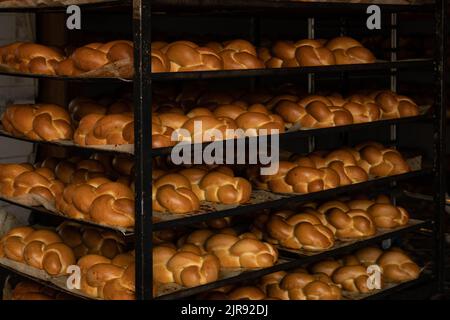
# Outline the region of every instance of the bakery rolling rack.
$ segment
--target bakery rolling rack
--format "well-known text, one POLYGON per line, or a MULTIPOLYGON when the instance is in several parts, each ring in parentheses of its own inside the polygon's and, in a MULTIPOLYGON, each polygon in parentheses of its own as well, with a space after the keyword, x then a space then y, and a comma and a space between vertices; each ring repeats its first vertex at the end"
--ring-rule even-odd
MULTIPOLYGON (((447 0, 424 4, 400 5, 386 1, 379 5, 384 13, 390 14, 391 23, 392 50, 396 49, 397 16, 398 12, 429 12, 434 16, 436 52, 434 59, 420 59, 397 61, 394 52, 389 61, 379 61, 375 64, 256 70, 171 73, 151 74, 150 50, 153 14, 164 15, 173 13, 191 15, 211 13, 227 16, 236 14, 250 18, 253 37, 259 38, 258 16, 284 15, 293 16, 300 14, 309 18, 308 28, 314 32, 313 16, 330 14, 364 12, 368 4, 344 2, 325 2, 262 0, 158 0, 151 1, 136 0, 132 1, 110 1, 102 3, 83 5, 81 9, 100 10, 111 7, 122 7, 133 12, 133 33, 135 56, 134 96, 135 140, 134 150, 136 171, 135 190, 136 223, 134 233, 136 249, 136 298, 142 300, 152 300, 152 232, 158 230, 204 221, 208 218, 242 215, 258 209, 276 208, 285 202, 285 198, 166 221, 152 223, 151 178, 153 157, 170 153, 171 148, 151 149, 151 118, 152 84, 158 82, 229 78, 261 78, 290 76, 304 74, 344 74, 382 70, 391 71, 391 86, 395 91, 397 79, 396 71, 400 69, 411 69, 432 68, 434 72, 435 101, 432 117, 422 116, 363 124, 286 133, 280 136, 280 143, 285 139, 312 138, 320 134, 335 134, 363 128, 374 128, 395 129, 397 125, 421 121, 432 121, 434 130, 432 162, 421 170, 397 176, 388 177, 357 184, 305 195, 290 196, 289 201, 298 202, 331 198, 346 192, 354 192, 372 187, 394 188, 397 182, 428 175, 433 178, 435 212, 432 220, 416 222, 403 228, 337 247, 331 250, 308 256, 282 255, 282 261, 270 268, 244 272, 209 284, 165 294, 156 299, 177 299, 187 297, 229 284, 250 280, 280 270, 286 270, 325 258, 342 254, 384 240, 402 236, 408 233, 432 230, 434 253, 432 274, 423 276, 416 280, 402 284, 372 295, 367 298, 383 298, 394 292, 407 290, 418 284, 431 282, 439 290, 443 290, 444 278, 444 250, 443 223, 445 200, 445 171, 444 166, 445 144, 445 108, 447 100, 445 95, 446 69, 446 20, 447 0)), ((1 8, 0 12, 44 12, 63 11, 63 6, 30 8, 1 8)), ((65 81, 95 82, 100 81, 119 82, 123 80, 112 78, 83 78, 49 77, 65 81)), ((13 73, 0 73, 0 75, 40 78, 48 77, 13 73)), ((43 208, 27 207, 43 214, 55 214, 43 208)), ((396 144, 395 135, 390 143, 396 144)), ((2 268, 4 272, 12 269, 2 268)), ((315 82, 311 76, 310 82, 315 82)))

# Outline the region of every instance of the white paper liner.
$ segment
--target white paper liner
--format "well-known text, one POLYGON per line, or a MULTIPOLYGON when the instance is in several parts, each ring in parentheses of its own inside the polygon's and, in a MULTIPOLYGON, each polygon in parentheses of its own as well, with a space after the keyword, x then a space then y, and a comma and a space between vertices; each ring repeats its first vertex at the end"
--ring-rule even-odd
POLYGON ((56 286, 62 290, 83 298, 86 298, 100 300, 100 299, 92 297, 86 294, 79 290, 73 289, 68 289, 66 285, 68 276, 52 276, 48 274, 43 270, 35 268, 31 266, 18 262, 5 258, 0 257, 0 265, 16 271, 27 276, 44 281, 48 282, 56 286))
MULTIPOLYGON (((260 270, 265 268, 248 269, 242 268, 221 268, 218 280, 221 280, 237 276, 246 272, 260 270)), ((188 288, 182 286, 175 283, 170 283, 166 284, 159 284, 156 297, 164 295, 171 294, 175 292, 188 289, 188 288)), ((279 259, 275 265, 285 263, 289 260, 279 259)))

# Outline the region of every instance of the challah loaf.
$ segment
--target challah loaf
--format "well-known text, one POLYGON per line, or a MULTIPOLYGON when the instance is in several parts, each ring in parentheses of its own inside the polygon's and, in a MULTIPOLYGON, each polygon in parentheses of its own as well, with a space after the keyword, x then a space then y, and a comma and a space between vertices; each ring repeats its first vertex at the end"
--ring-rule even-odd
POLYGON ((223 292, 218 290, 214 290, 201 297, 202 300, 264 300, 266 297, 265 293, 261 291, 258 287, 254 286, 242 286, 240 287, 232 288, 228 291, 223 292))
POLYGON ((312 275, 305 272, 296 271, 294 272, 289 272, 281 279, 279 283, 269 284, 267 287, 267 293, 268 297, 284 300, 341 300, 341 291, 339 287, 333 283, 329 277, 324 274, 318 274, 312 275))
POLYGON ((326 44, 326 48, 332 51, 335 58, 336 64, 352 64, 371 63, 375 63, 375 58, 371 52, 367 49, 363 47, 361 43, 351 38, 347 37, 338 37, 328 41, 326 44))
POLYGON ((361 265, 345 265, 334 271, 332 278, 334 283, 341 285, 343 289, 347 291, 354 292, 367 293, 374 289, 372 289, 367 286, 367 281, 369 276, 365 267, 361 265))
POLYGON ((209 254, 202 254, 199 248, 195 246, 190 246, 189 251, 177 251, 173 246, 167 245, 162 245, 153 247, 153 273, 154 281, 161 284, 174 283, 187 287, 192 287, 201 285, 212 282, 217 280, 219 276, 220 263, 216 256, 209 254))
POLYGON ((30 281, 25 280, 18 283, 14 288, 12 292, 11 299, 14 300, 73 300, 74 298, 67 294, 58 291, 43 285, 30 281))
POLYGON ((395 93, 390 91, 383 91, 379 92, 376 92, 371 95, 374 99, 381 109, 381 117, 384 119, 390 119, 395 118, 416 116, 419 115, 419 109, 415 102, 409 98, 395 93))
POLYGON ((133 63, 133 57, 134 53, 133 48, 133 44, 131 41, 121 40, 117 40, 106 43, 92 43, 76 49, 71 55, 70 57, 64 60, 59 63, 56 70, 58 75, 75 76, 94 70, 99 69, 109 64, 119 61, 126 61, 131 64, 133 63))
POLYGON ((63 196, 58 198, 56 204, 58 210, 64 214, 73 218, 91 220, 95 222, 126 228, 134 226, 134 192, 126 185, 118 182, 114 182, 102 177, 89 180, 85 183, 71 184, 64 189, 63 196))
POLYGON ((53 203, 59 198, 63 191, 64 185, 62 182, 56 179, 52 171, 46 168, 35 168, 30 164, 24 163, 26 164, 0 164, 0 194, 6 197, 11 197, 11 198, 24 196, 29 194, 41 197, 41 199, 30 199, 31 203, 30 205, 42 205, 44 200, 45 201, 53 203))
POLYGON ((1 120, 3 126, 5 130, 15 136, 24 137, 34 140, 54 141, 55 140, 67 140, 72 139, 73 133, 70 116, 65 109, 57 105, 51 104, 38 104, 34 105, 11 105, 7 106, 1 120))
POLYGON ((257 69, 264 68, 264 65, 261 60, 257 57, 257 53, 255 47, 249 42, 245 40, 239 39, 226 42, 222 44, 218 43, 210 43, 206 45, 219 54, 223 61, 223 69, 228 70, 251 69, 257 69))
POLYGON ((279 244, 284 247, 292 249, 302 249, 312 251, 321 251, 331 248, 334 244, 334 237, 333 232, 322 224, 319 218, 312 214, 308 213, 300 213, 296 214, 292 212, 282 211, 271 215, 265 226, 268 235, 279 244))
POLYGON ((392 249, 387 251, 386 251, 378 258, 377 263, 382 269, 384 278, 386 282, 393 282, 395 283, 408 281, 416 279, 419 277, 421 271, 418 265, 414 262, 403 252, 400 250, 392 249))
POLYGON ((96 254, 101 255, 107 258, 112 259, 119 254, 124 253, 126 244, 124 237, 120 234, 116 232, 108 230, 103 230, 98 228, 83 226, 74 222, 65 221, 55 229, 63 241, 63 242, 73 249, 76 259, 89 254, 96 254))
POLYGON ((368 174, 377 177, 382 177, 401 174, 411 171, 409 166, 402 156, 397 150, 390 148, 386 148, 378 146, 372 145, 368 145, 361 148, 359 152, 361 158, 358 162, 358 165, 364 169, 368 174))
POLYGON ((74 143, 84 146, 87 145, 109 145, 134 144, 134 121, 131 113, 123 113, 121 114, 102 115, 98 114, 89 114, 81 119, 80 123, 74 134, 74 143))
POLYGON ((60 51, 43 45, 26 42, 17 42, 6 46, 0 47, 0 64, 4 64, 20 72, 47 75, 55 75, 57 71, 59 62, 63 60, 64 56, 60 51))
POLYGON ((47 168, 53 171, 57 179, 61 180, 64 184, 77 183, 83 183, 93 178, 99 177, 103 177, 107 174, 105 169, 101 162, 91 159, 83 159, 76 157, 72 157, 67 159, 53 158, 48 158, 44 159, 41 163, 36 166, 43 168, 47 168))
POLYGON ((58 276, 66 274, 67 267, 76 263, 75 257, 72 249, 63 243, 62 239, 53 231, 42 229, 35 229, 31 227, 20 227, 12 229, 0 239, 0 257, 7 258, 19 262, 24 263, 32 267, 43 270, 53 276, 58 276))
POLYGON ((133 253, 126 253, 118 255, 111 260, 105 257, 98 255, 87 255, 83 257, 77 262, 81 270, 81 290, 85 293, 96 298, 100 298, 106 300, 135 300, 135 259, 133 253))
POLYGON ((339 209, 332 209, 331 211, 327 212, 326 217, 329 227, 331 226, 334 232, 336 237, 341 240, 353 239, 358 238, 371 236, 376 233, 376 227, 370 216, 362 210, 355 210, 343 211, 339 209))
POLYGON ((114 114, 131 113, 133 110, 132 102, 126 99, 119 99, 111 103, 111 101, 96 101, 92 99, 83 97, 76 97, 69 102, 68 109, 70 114, 72 118, 74 123, 78 124, 81 119, 90 114, 99 114, 101 115, 114 114))
POLYGON ((240 237, 228 234, 216 234, 208 238, 205 243, 205 247, 206 251, 215 255, 219 259, 221 267, 226 268, 261 268, 273 266, 278 261, 278 252, 272 245, 260 241, 245 234, 240 237))

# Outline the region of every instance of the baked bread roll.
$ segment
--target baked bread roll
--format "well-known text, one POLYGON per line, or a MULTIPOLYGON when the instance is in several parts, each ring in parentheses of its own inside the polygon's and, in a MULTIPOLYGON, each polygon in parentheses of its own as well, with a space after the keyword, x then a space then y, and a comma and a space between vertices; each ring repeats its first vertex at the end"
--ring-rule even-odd
POLYGON ((240 287, 232 288, 228 291, 223 292, 219 290, 214 290, 201 297, 201 300, 265 300, 266 296, 258 287, 254 286, 242 286, 240 287))
POLYGON ((34 168, 31 164, 26 163, 22 164, 0 164, 0 194, 10 198, 21 197, 29 194, 41 197, 29 199, 26 201, 30 201, 30 205, 36 206, 41 205, 45 202, 54 203, 56 199, 60 198, 64 188, 64 184, 60 181, 56 179, 52 171, 46 168, 34 168))
POLYGON ((74 300, 74 297, 64 293, 58 291, 46 286, 37 283, 32 281, 25 280, 18 283, 14 288, 12 292, 11 300, 74 300))
POLYGON ((84 183, 93 178, 100 177, 105 177, 107 173, 102 163, 96 160, 90 159, 82 159, 78 157, 73 157, 65 159, 55 158, 45 158, 40 164, 36 166, 43 168, 47 168, 53 171, 57 179, 61 181, 65 184, 78 183, 84 183))
POLYGON ((6 46, 0 47, 0 64, 4 64, 20 72, 47 75, 56 75, 56 71, 58 67, 59 62, 63 60, 64 58, 63 54, 58 50, 38 44, 26 42, 17 42, 6 46))
POLYGON ((187 287, 192 287, 201 285, 212 282, 217 280, 219 276, 220 263, 216 256, 209 254, 202 254, 199 248, 195 246, 190 246, 189 251, 177 251, 173 246, 167 245, 162 245, 153 247, 153 273, 154 281, 161 284, 174 283, 187 287))
POLYGON ((417 105, 414 101, 409 98, 395 93, 391 91, 382 91, 371 94, 381 109, 381 117, 384 119, 390 119, 395 118, 416 116, 419 115, 419 109, 417 105))
POLYGON ((390 204, 375 203, 368 208, 367 212, 374 222, 377 227, 381 228, 390 229, 395 228, 406 225, 409 220, 409 214, 404 208, 390 204))
POLYGON ((249 42, 245 40, 239 39, 226 42, 222 44, 218 43, 210 43, 206 45, 219 54, 223 62, 223 70, 256 69, 264 68, 263 62, 257 57, 257 53, 255 47, 249 42))
POLYGON ((370 63, 374 63, 376 59, 373 55, 368 49, 364 48, 361 43, 351 38, 347 37, 338 37, 328 41, 326 44, 326 48, 332 51, 335 58, 336 64, 353 64, 370 63))
POLYGON ((66 274, 67 267, 76 263, 75 257, 71 248, 63 243, 62 239, 53 231, 42 229, 35 229, 31 227, 18 227, 12 229, 1 238, 0 243, 0 257, 7 258, 11 260, 23 263, 35 268, 43 270, 52 276, 58 276, 66 274))
POLYGON ((106 300, 135 300, 135 260, 133 252, 116 255, 118 256, 111 260, 99 255, 87 255, 81 258, 78 262, 81 272, 81 290, 88 295, 106 300))
POLYGON ((310 251, 321 251, 331 248, 334 244, 334 237, 333 232, 322 224, 319 218, 312 214, 308 213, 300 213, 296 214, 292 212, 283 211, 271 215, 265 226, 266 229, 269 236, 277 242, 281 246, 292 249, 302 249, 310 251))
POLYGON ((367 281, 369 277, 367 273, 366 267, 359 265, 344 265, 336 270, 333 274, 332 278, 334 283, 341 285, 344 290, 352 292, 366 293, 372 291, 367 285, 367 281))
POLYGON ((73 249, 76 259, 78 259, 89 254, 96 254, 101 255, 107 258, 112 259, 119 254, 124 253, 126 245, 124 237, 120 233, 109 230, 103 230, 98 228, 83 226, 74 222, 66 221, 59 225, 56 230, 63 242, 73 249))
POLYGON ((132 41, 121 40, 117 40, 106 43, 92 43, 76 49, 71 55, 71 56, 58 64, 57 69, 57 75, 76 76, 94 70, 99 69, 114 62, 127 60, 132 65, 134 53, 132 41))
POLYGON ((70 117, 66 110, 57 105, 51 104, 21 105, 8 105, 2 116, 1 122, 5 130, 15 136, 24 137, 34 140, 54 141, 55 140, 71 140, 73 135, 73 130, 70 117))
POLYGON ((78 124, 81 119, 86 116, 90 114, 98 114, 102 115, 113 114, 132 113, 133 109, 132 101, 125 99, 119 99, 111 103, 111 101, 96 101, 92 99, 83 97, 76 97, 70 101, 68 108, 70 114, 74 124, 78 124))
POLYGON ((353 119, 353 123, 363 123, 375 121, 380 120, 381 116, 381 109, 374 99, 364 95, 356 94, 347 98, 346 103, 342 107, 347 110, 352 114, 353 119))
POLYGON ((268 243, 262 242, 248 234, 245 234, 239 237, 228 234, 216 234, 208 238, 205 243, 205 247, 206 251, 215 255, 219 259, 221 267, 226 268, 263 268, 272 266, 278 261, 278 252, 273 246, 268 243))
POLYGON ((358 250, 354 252, 354 255, 363 266, 368 267, 368 266, 376 264, 379 257, 383 254, 383 250, 379 248, 374 246, 369 246, 371 247, 366 247, 358 250))
POLYGON ((200 207, 199 199, 193 191, 189 180, 183 175, 175 173, 169 173, 161 176, 153 182, 152 195, 152 209, 158 211, 168 211, 177 214, 189 212, 198 210, 200 207))
POLYGON ((344 241, 346 240, 372 236, 376 233, 376 227, 370 216, 362 210, 355 210, 343 211, 337 208, 331 210, 327 212, 326 217, 329 226, 334 233, 337 238, 344 241))
POLYGON ((383 270, 383 276, 386 282, 392 282, 396 283, 408 281, 416 279, 419 277, 421 271, 418 265, 414 262, 403 252, 400 250, 392 249, 387 251, 386 251, 378 258, 377 263, 383 270))
POLYGON ((294 271, 296 272, 289 272, 283 277, 279 283, 271 284, 267 285, 267 293, 268 297, 284 300, 341 300, 341 289, 333 283, 329 277, 324 274, 311 275, 306 272, 294 271))
POLYGON ((134 144, 134 121, 131 113, 123 113, 121 114, 102 115, 98 114, 90 114, 82 118, 74 134, 74 143, 84 146, 87 145, 111 145, 134 144))
POLYGON ((198 71, 219 70, 223 69, 223 61, 217 52, 207 47, 201 47, 194 43, 189 41, 177 41, 166 45, 158 49, 158 46, 152 46, 152 67, 155 66, 155 72, 164 72, 168 71, 173 72, 198 71), (163 58, 161 54, 165 55, 167 58, 163 58), (168 61, 170 65, 166 65, 168 61))
POLYGON ((64 214, 72 218, 90 220, 99 223, 126 228, 134 226, 134 192, 126 185, 118 182, 114 182, 102 177, 89 180, 85 183, 73 184, 68 185, 64 190, 63 195, 57 199, 56 205, 58 210, 64 214))
POLYGON ((326 275, 331 278, 336 270, 340 268, 343 265, 340 261, 332 259, 327 259, 318 262, 312 265, 310 269, 312 273, 317 274, 322 273, 326 275))
POLYGON ((368 145, 359 150, 361 159, 357 164, 364 169, 369 175, 376 177, 382 177, 401 174, 411 171, 409 166, 402 156, 397 150, 390 148, 379 147, 372 145, 368 145))

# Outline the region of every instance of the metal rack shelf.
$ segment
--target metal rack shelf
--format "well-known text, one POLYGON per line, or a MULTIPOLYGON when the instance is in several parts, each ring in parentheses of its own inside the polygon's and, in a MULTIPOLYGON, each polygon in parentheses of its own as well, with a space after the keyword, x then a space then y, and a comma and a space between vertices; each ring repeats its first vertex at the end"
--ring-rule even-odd
POLYGON ((194 72, 179 72, 157 73, 152 74, 152 81, 167 81, 190 80, 216 79, 233 78, 268 77, 274 77, 289 76, 301 74, 335 73, 344 72, 357 72, 383 70, 414 68, 425 68, 433 66, 433 59, 410 59, 408 60, 401 60, 393 62, 385 61, 379 61, 374 63, 362 64, 335 65, 325 66, 304 67, 294 68, 281 68, 259 69, 237 70, 200 71, 194 72))
POLYGON ((44 79, 48 79, 61 81, 84 82, 104 82, 121 83, 125 83, 132 82, 132 79, 125 79, 114 77, 76 77, 45 75, 34 74, 28 73, 14 72, 0 71, 0 76, 5 76, 25 78, 44 79))
MULTIPOLYGON (((428 228, 432 226, 431 221, 423 221, 414 225, 383 234, 374 236, 365 240, 359 241, 328 251, 320 252, 314 255, 308 256, 296 256, 296 258, 283 263, 278 264, 273 267, 251 271, 246 271, 238 275, 227 278, 221 279, 215 282, 192 288, 188 288, 168 294, 157 297, 156 299, 178 299, 191 296, 224 286, 237 283, 256 279, 268 274, 279 271, 292 269, 304 266, 324 259, 351 252, 360 248, 375 244, 387 239, 420 230, 424 228, 428 228)), ((280 257, 289 259, 291 257, 284 257, 280 251, 280 257)))
POLYGON ((171 215, 173 219, 171 220, 157 222, 153 224, 153 231, 171 228, 178 226, 186 225, 205 221, 210 219, 248 214, 253 212, 257 212, 264 209, 281 207, 287 203, 296 203, 307 202, 321 199, 332 198, 342 194, 349 193, 374 187, 386 186, 393 182, 399 182, 414 178, 426 176, 432 172, 430 169, 423 169, 399 175, 375 179, 364 182, 322 191, 318 192, 305 194, 281 195, 278 199, 270 201, 263 201, 259 203, 240 205, 234 208, 217 211, 213 211, 190 215, 189 217, 177 218, 177 215, 171 215))
MULTIPOLYGON (((396 119, 382 120, 371 122, 348 125, 325 128, 310 129, 287 132, 280 134, 279 135, 280 144, 289 139, 296 139, 327 134, 335 134, 343 132, 349 132, 355 130, 376 128, 387 127, 391 125, 398 125, 420 121, 424 121, 430 119, 426 114, 417 116, 401 118, 396 119)), ((173 147, 166 147, 162 148, 155 148, 151 150, 151 156, 154 157, 168 155, 173 151, 173 147)), ((201 150, 202 149, 214 142, 206 142, 202 144, 201 150)), ((186 144, 186 148, 195 148, 197 144, 186 144)), ((247 144, 250 138, 244 138, 247 144)), ((236 144, 238 139, 234 139, 236 144)), ((297 151, 301 153, 302 149, 297 151)))

